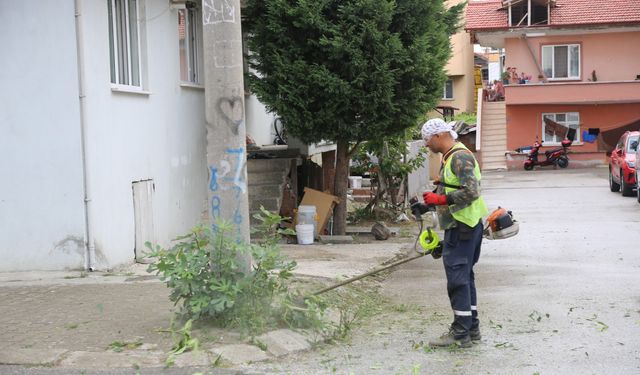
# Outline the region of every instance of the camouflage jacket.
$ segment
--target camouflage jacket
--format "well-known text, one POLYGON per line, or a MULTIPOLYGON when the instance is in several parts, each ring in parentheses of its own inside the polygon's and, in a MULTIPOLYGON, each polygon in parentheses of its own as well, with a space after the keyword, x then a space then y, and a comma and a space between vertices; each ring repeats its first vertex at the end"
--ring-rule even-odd
MULTIPOLYGON (((474 171, 476 160, 472 153, 465 151, 461 151, 451 154, 451 171, 458 177, 460 184, 463 188, 454 191, 447 194, 447 199, 448 205, 437 206, 437 211, 441 229, 450 229, 456 227, 457 223, 450 211, 449 206, 454 204, 461 207, 465 207, 480 197, 480 181, 476 179, 474 171)), ((439 180, 444 182, 444 167, 447 159, 443 159, 440 171, 439 180)), ((442 185, 437 185, 436 194, 445 194, 445 187, 442 185)))

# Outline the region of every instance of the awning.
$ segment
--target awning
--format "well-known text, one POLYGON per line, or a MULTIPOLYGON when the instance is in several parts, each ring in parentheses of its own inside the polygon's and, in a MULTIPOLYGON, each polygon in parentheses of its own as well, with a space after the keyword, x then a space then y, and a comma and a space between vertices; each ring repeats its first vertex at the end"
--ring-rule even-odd
POLYGON ((612 151, 620 138, 626 131, 636 131, 640 130, 640 118, 628 124, 608 130, 600 132, 600 136, 601 144, 602 148, 609 152, 612 151))

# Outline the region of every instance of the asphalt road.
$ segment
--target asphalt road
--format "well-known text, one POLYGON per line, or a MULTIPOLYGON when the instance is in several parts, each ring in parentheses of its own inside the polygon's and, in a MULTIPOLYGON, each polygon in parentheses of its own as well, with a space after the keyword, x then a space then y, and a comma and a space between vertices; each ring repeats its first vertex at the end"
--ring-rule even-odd
POLYGON ((626 198, 608 190, 606 168, 588 170, 545 170, 528 172, 486 173, 483 182, 483 193, 490 208, 501 206, 512 210, 521 224, 520 234, 512 239, 484 242, 482 255, 476 270, 483 340, 469 349, 446 349, 432 350, 421 343, 446 331, 452 316, 446 295, 444 272, 440 262, 425 257, 401 266, 383 282, 381 291, 395 303, 395 308, 380 314, 369 324, 355 331, 350 341, 270 362, 245 366, 244 372, 254 374, 580 374, 639 374, 640 369, 640 206, 635 198, 626 198))

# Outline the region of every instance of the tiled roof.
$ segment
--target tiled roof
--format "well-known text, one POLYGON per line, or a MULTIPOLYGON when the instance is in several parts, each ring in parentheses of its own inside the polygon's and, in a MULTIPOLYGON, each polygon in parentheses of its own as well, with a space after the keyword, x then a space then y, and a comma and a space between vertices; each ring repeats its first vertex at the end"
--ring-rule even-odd
MULTIPOLYGON (((640 26, 640 1, 636 0, 556 0, 556 6, 551 8, 550 26, 568 26, 622 24, 636 23, 640 26)), ((470 0, 467 7, 465 29, 477 31, 483 30, 508 29, 507 10, 501 10, 502 0, 470 0)))
POLYGON ((478 0, 476 1, 469 1, 466 12, 466 20, 465 29, 477 30, 488 29, 500 29, 508 27, 507 13, 499 8, 501 8, 501 0, 478 0))
POLYGON ((634 0, 556 0, 557 7, 551 9, 551 25, 577 25, 600 24, 635 23, 640 23, 640 1, 634 0))

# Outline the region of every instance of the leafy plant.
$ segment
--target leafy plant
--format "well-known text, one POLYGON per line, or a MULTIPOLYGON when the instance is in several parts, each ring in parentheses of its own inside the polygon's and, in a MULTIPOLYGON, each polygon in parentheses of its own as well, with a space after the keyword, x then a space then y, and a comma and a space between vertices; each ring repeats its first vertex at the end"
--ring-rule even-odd
POLYGON ((260 211, 252 216, 261 222, 256 226, 251 228, 251 234, 261 234, 260 239, 258 242, 263 245, 274 245, 280 242, 283 236, 295 236, 296 232, 292 229, 288 228, 282 228, 281 225, 284 221, 291 219, 266 210, 263 206, 260 206, 260 211))
POLYGON ((314 332, 327 334, 330 328, 325 318, 325 312, 328 307, 327 302, 321 297, 313 295, 305 297, 300 294, 291 293, 287 295, 283 302, 281 313, 281 319, 293 328, 300 327, 308 327, 314 332))
MULTIPOLYGON (((287 232, 276 229, 281 217, 264 210, 258 230, 263 230, 263 240, 260 245, 237 243, 232 236, 234 225, 223 221, 216 223, 217 230, 214 234, 208 227, 198 226, 188 234, 177 238, 176 243, 171 249, 165 249, 147 244, 151 251, 148 256, 157 260, 148 267, 148 272, 156 272, 172 291, 168 298, 180 307, 180 315, 195 320, 206 318, 223 327, 237 327, 245 334, 253 334, 263 332, 266 328, 286 321, 288 315, 282 312, 288 308, 289 282, 296 264, 294 261, 287 261, 281 254, 277 243, 280 235, 287 232), (242 272, 239 266, 239 257, 248 253, 254 258, 249 272, 242 272)), ((305 308, 303 313, 316 314, 322 311, 305 308)))
POLYGON ((198 339, 192 337, 192 321, 191 319, 186 322, 182 328, 176 331, 172 331, 172 335, 174 339, 175 343, 170 353, 174 355, 181 354, 186 351, 193 351, 198 350, 199 344, 198 339))
POLYGON ((332 338, 335 340, 344 340, 357 325, 365 319, 380 313, 384 304, 381 296, 376 292, 356 287, 352 285, 347 285, 339 291, 332 292, 334 302, 331 307, 336 308, 339 314, 339 322, 333 327, 332 338))
POLYGON ((372 220, 377 219, 375 215, 369 207, 358 207, 353 210, 354 211, 349 212, 348 216, 348 220, 353 224, 353 223, 357 223, 363 220, 372 220))
MULTIPOLYGON (((413 158, 408 157, 409 146, 407 142, 411 140, 412 136, 411 132, 407 131, 399 135, 386 137, 366 142, 354 155, 352 159, 356 160, 356 165, 364 166, 371 174, 373 182, 377 185, 378 193, 370 205, 366 207, 366 210, 370 210, 372 206, 377 205, 387 192, 390 197, 391 208, 396 205, 397 189, 404 189, 409 174, 418 168, 425 162, 426 156, 423 149, 413 158), (374 163, 372 156, 378 161, 374 163)), ((404 190, 400 191, 401 195, 404 190)))
POLYGON ((133 349, 137 348, 142 345, 142 342, 138 340, 138 341, 133 342, 115 341, 111 343, 108 347, 108 349, 112 350, 114 352, 121 352, 125 350, 126 349, 133 349))
POLYGON ((477 122, 477 117, 475 113, 463 112, 454 116, 454 121, 462 121, 468 124, 476 124, 477 122))

